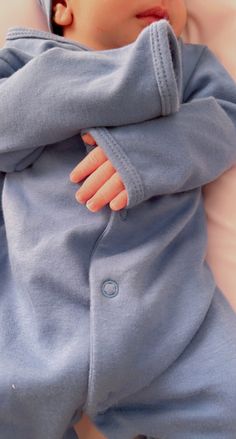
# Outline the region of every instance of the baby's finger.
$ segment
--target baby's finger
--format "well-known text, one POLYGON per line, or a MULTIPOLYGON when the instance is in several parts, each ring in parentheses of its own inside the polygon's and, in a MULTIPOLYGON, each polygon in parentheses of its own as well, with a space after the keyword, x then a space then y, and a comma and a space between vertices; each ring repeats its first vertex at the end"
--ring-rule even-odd
POLYGON ((106 205, 110 203, 118 194, 124 190, 124 186, 123 183, 120 178, 119 174, 116 171, 111 177, 97 192, 87 203, 86 205, 89 210, 93 212, 96 212, 106 205))
POLYGON ((107 160, 86 179, 76 194, 76 199, 81 203, 85 203, 96 194, 99 189, 105 184, 116 171, 109 160, 107 160))
POLYGON ((70 175, 70 179, 72 183, 78 183, 89 175, 93 172, 106 161, 107 161, 107 158, 101 147, 98 146, 92 150, 72 171, 70 175))
POLYGON ((95 140, 91 135, 92 134, 86 133, 85 134, 81 136, 84 142, 85 143, 91 146, 95 146, 96 145, 96 141, 95 140))
POLYGON ((126 190, 124 190, 118 194, 110 203, 109 205, 112 211, 118 211, 126 207, 128 202, 128 194, 126 190))

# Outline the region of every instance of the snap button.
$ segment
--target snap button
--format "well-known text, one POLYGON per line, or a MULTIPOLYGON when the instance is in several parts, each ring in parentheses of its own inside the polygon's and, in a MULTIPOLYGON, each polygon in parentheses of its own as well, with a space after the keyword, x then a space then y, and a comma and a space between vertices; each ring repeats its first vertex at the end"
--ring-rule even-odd
POLYGON ((118 293, 119 289, 117 282, 110 280, 106 281, 102 284, 102 294, 106 297, 111 298, 115 297, 118 293))
POLYGON ((127 219, 128 215, 128 210, 126 209, 122 209, 120 212, 120 218, 124 221, 127 219))

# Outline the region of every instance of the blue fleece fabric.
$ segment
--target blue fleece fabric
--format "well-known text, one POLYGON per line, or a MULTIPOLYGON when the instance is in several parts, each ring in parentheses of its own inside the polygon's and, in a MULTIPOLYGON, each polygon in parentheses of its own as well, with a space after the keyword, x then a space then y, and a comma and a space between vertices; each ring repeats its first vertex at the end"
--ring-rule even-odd
POLYGON ((236 85, 210 52, 202 46, 186 46, 177 41, 168 23, 161 21, 146 28, 133 44, 119 49, 93 52, 72 41, 42 31, 18 29, 9 31, 6 46, 0 52, 0 170, 3 174, 0 273, 0 353, 0 439, 71 439, 74 435, 72 426, 84 410, 109 439, 131 439, 139 433, 163 439, 236 439, 236 317, 217 288, 205 260, 206 229, 201 190, 202 186, 215 178, 236 162, 236 85), (87 154, 80 133, 89 130, 121 174, 129 195, 128 209, 113 214, 108 207, 94 215, 74 200, 76 186, 69 183, 69 172, 87 154))

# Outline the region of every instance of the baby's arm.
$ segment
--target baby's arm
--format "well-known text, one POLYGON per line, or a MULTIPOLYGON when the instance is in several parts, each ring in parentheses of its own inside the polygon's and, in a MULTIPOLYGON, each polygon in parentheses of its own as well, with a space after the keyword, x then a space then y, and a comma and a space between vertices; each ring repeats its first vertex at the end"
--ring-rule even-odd
POLYGON ((92 126, 115 126, 142 121, 179 110, 179 90, 181 74, 180 56, 176 39, 167 23, 163 22, 156 26, 151 26, 142 33, 135 43, 120 49, 98 52, 64 49, 64 47, 55 47, 33 58, 18 49, 6 48, 0 52, 0 75, 3 64, 8 65, 12 75, 7 77, 3 75, 0 85, 0 126, 1 138, 0 147, 2 171, 14 170, 11 153, 18 153, 17 160, 21 160, 20 168, 25 166, 24 158, 34 154, 35 149, 67 139, 92 126), (167 50, 170 62, 161 63, 161 55, 163 50, 167 50), (7 160, 10 156, 10 166, 7 160), (142 65, 142 74, 139 73, 142 65), (166 90, 172 91, 166 94, 166 90))
POLYGON ((185 103, 182 104, 179 112, 171 116, 129 126, 111 129, 94 129, 90 130, 97 144, 100 145, 118 173, 126 188, 129 198, 128 205, 133 206, 144 200, 156 195, 168 194, 195 189, 213 180, 236 162, 236 85, 209 51, 201 49, 198 64, 192 72, 189 66, 186 72, 184 94, 185 103))

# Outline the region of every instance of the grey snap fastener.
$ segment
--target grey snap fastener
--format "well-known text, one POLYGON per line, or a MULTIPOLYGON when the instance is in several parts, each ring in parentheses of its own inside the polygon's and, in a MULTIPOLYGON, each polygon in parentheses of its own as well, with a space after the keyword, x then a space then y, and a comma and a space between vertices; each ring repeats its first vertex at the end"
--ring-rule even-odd
POLYGON ((106 281, 105 281, 102 286, 102 293, 105 297, 112 298, 116 296, 117 296, 118 292, 119 292, 119 288, 117 282, 110 280, 106 281))

